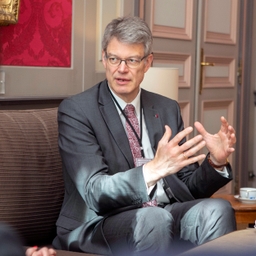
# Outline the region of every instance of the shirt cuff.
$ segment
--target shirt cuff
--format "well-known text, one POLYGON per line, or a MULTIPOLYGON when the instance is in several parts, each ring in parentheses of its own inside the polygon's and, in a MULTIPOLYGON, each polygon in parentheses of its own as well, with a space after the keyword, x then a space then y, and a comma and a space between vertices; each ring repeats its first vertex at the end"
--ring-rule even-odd
POLYGON ((143 175, 146 188, 147 188, 147 194, 150 195, 150 194, 156 185, 156 184, 152 186, 148 187, 146 182, 145 179, 144 170, 144 166, 143 164, 142 169, 143 175))
POLYGON ((225 166, 222 171, 215 169, 220 175, 226 178, 229 178, 229 174, 227 170, 226 166, 225 166))

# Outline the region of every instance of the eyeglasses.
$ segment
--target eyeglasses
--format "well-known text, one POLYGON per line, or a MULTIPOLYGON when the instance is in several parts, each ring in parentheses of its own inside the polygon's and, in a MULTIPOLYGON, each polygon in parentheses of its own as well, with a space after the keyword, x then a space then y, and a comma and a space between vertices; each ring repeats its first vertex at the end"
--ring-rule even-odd
POLYGON ((149 56, 147 55, 145 56, 140 59, 138 58, 132 58, 122 59, 118 57, 114 56, 109 56, 108 57, 107 52, 105 56, 109 64, 115 67, 116 67, 120 65, 122 61, 124 61, 126 65, 130 68, 136 68, 140 65, 141 61, 147 57, 149 56))

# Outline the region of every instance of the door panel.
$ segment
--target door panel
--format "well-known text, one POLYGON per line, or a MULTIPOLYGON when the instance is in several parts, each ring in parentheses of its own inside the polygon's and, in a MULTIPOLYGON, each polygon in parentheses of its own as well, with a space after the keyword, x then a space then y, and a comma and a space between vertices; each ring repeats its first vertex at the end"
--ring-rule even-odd
POLYGON ((191 40, 192 38, 193 2, 194 1, 178 0, 154 0, 150 3, 153 8, 151 8, 151 14, 152 16, 150 25, 154 37, 168 38, 177 39, 191 40))
POLYGON ((214 43, 227 44, 236 44, 237 39, 238 11, 238 0, 225 0, 227 1, 219 0, 205 0, 204 15, 204 41, 210 43, 210 42, 214 43))

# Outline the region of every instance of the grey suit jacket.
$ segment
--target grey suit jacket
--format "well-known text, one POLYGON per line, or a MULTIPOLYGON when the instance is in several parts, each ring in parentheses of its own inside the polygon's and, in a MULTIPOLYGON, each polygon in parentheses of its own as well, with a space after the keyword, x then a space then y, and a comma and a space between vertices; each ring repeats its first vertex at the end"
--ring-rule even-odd
MULTIPOLYGON (((86 243, 89 252, 105 253, 108 249, 103 237, 100 226, 106 216, 132 208, 140 207, 142 203, 149 200, 141 167, 134 168, 133 160, 126 134, 115 106, 107 88, 107 81, 105 80, 86 91, 66 99, 60 104, 58 116, 59 130, 59 144, 60 152, 63 162, 63 170, 65 182, 65 195, 63 204, 57 224, 58 230, 66 230, 64 237, 60 232, 55 246, 64 249, 75 250, 79 251, 80 243, 86 243)), ((209 196, 231 180, 220 176, 205 160, 200 167, 197 163, 182 169, 178 174, 169 176, 164 179, 166 185, 167 193, 179 201, 186 201, 209 196)), ((164 125, 169 125, 174 136, 183 129, 183 123, 177 102, 162 96, 146 91, 142 89, 142 102, 145 120, 152 148, 155 152, 159 141, 164 133, 164 125)), ((229 166, 228 168, 231 178, 231 170, 229 166)))

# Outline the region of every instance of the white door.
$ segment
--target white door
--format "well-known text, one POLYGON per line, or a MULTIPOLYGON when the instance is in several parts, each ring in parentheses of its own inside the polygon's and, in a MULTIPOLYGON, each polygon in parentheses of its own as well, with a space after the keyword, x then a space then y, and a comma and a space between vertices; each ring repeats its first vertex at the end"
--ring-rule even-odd
MULTIPOLYGON (((192 125, 197 120, 201 122, 209 132, 214 133, 218 132, 220 125, 220 116, 224 115, 235 128, 236 119, 234 114, 236 109, 237 85, 238 49, 239 5, 239 0, 197 0, 152 0, 150 1, 145 1, 144 13, 141 13, 150 26, 152 30, 154 38, 154 66, 170 66, 179 68, 179 103, 181 108, 185 126, 192 125)), ((234 190, 234 181, 221 189, 219 193, 232 193, 234 190)), ((235 173, 234 162, 234 155, 228 159, 233 166, 235 173)))

